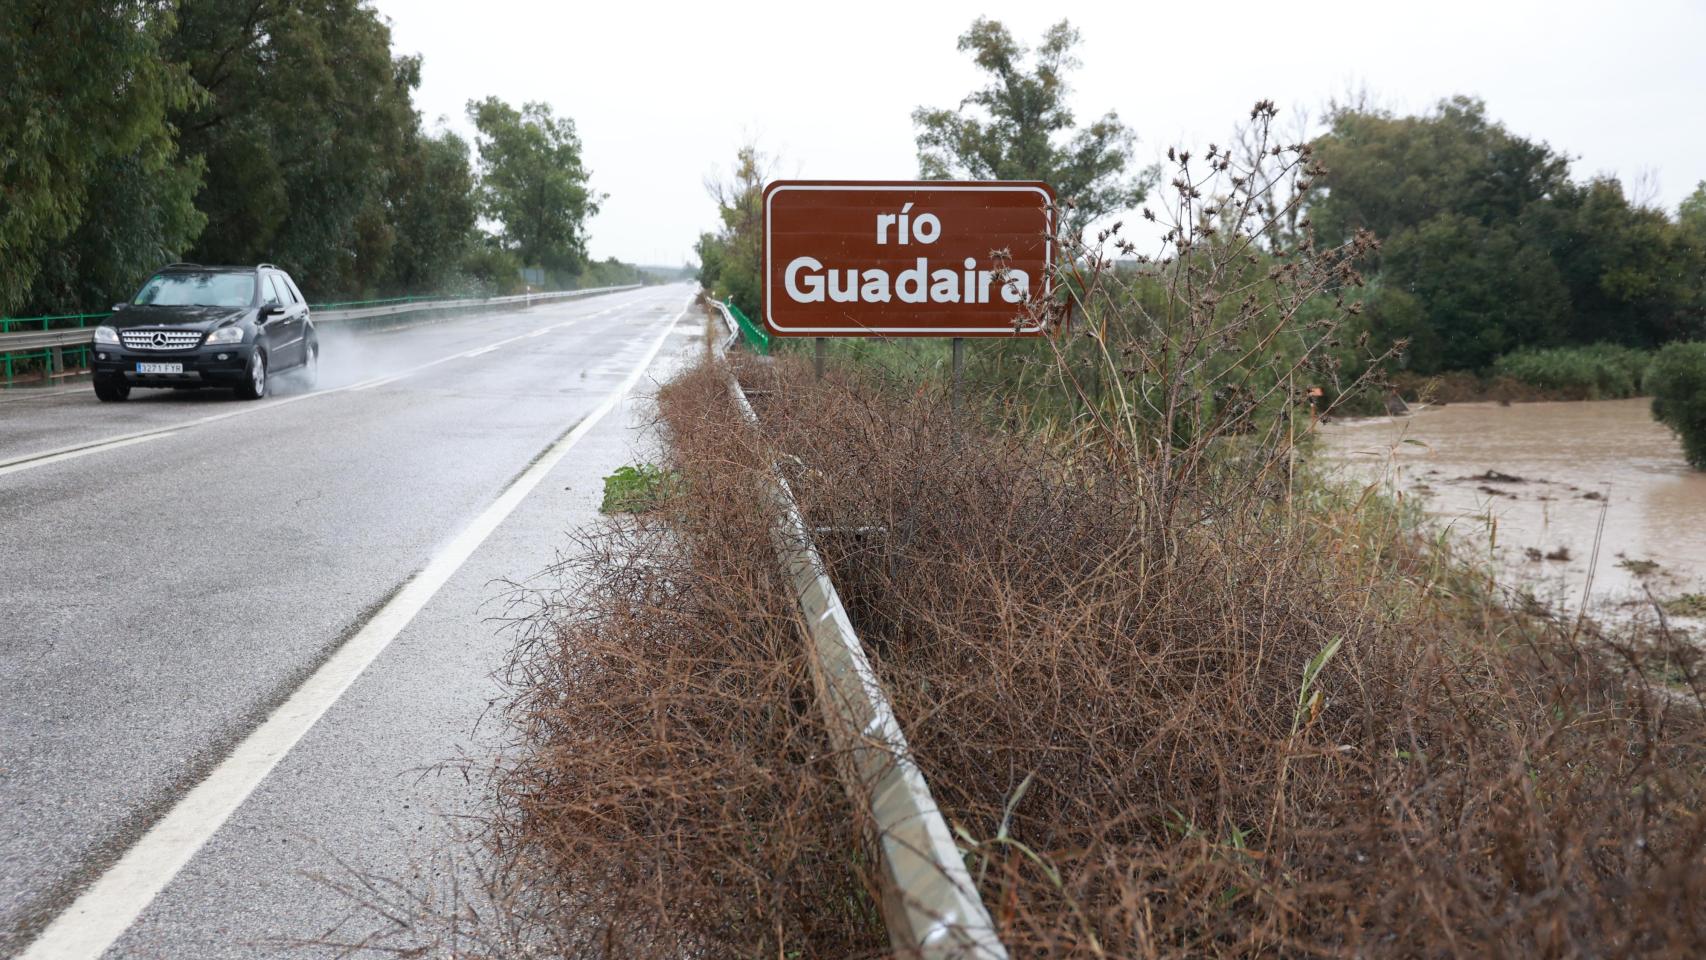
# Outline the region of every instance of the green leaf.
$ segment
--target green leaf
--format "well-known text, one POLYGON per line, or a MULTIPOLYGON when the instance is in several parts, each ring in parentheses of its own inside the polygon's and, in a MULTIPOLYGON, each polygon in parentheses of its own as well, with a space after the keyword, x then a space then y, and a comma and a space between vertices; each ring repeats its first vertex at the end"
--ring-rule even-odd
POLYGON ((603 513, 610 514, 622 512, 643 513, 652 509, 668 497, 673 486, 678 480, 678 475, 654 465, 641 464, 622 467, 604 479, 604 497, 600 508, 603 513))

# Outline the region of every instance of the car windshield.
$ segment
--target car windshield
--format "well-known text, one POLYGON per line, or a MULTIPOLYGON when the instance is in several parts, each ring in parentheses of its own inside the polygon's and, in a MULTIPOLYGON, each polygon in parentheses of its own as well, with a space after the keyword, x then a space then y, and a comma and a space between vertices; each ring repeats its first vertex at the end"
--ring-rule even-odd
POLYGON ((133 301, 136 305, 244 307, 252 303, 255 286, 255 276, 247 274, 205 272, 201 273, 176 273, 157 275, 148 282, 133 301))

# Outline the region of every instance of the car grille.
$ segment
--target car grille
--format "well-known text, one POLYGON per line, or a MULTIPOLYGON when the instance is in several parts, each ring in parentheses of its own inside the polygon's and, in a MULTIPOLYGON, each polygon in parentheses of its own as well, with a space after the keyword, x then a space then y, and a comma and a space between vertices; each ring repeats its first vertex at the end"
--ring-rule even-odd
POLYGON ((180 350, 193 348, 200 344, 203 336, 202 331, 175 329, 125 329, 120 331, 121 342, 125 348, 135 350, 180 350))

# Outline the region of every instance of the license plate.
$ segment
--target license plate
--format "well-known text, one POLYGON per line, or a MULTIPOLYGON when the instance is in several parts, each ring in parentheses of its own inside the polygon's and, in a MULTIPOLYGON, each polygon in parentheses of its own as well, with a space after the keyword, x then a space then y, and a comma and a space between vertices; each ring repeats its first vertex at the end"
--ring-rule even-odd
POLYGON ((138 362, 135 370, 139 374, 183 374, 183 363, 154 363, 138 362))

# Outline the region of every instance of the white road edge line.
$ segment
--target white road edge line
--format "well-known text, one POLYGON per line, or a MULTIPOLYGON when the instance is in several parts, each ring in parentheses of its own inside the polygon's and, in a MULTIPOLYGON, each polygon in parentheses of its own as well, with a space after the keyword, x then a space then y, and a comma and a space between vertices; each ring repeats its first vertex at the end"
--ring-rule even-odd
POLYGON ((511 483, 497 499, 434 556, 416 575, 202 781, 185 795, 31 943, 18 960, 97 960, 132 924, 277 765, 507 517, 584 436, 618 405, 641 379, 691 305, 691 301, 665 327, 630 374, 605 400, 511 483))
MULTIPOLYGON (((356 392, 388 384, 435 366, 457 359, 477 355, 532 335, 523 334, 496 342, 473 354, 461 352, 415 366, 399 372, 347 385, 277 398, 268 403, 211 415, 184 422, 40 452, 0 462, 0 476, 129 445, 142 440, 166 436, 186 429, 243 415, 271 410, 307 399, 345 392, 356 392)), ((583 320, 590 320, 636 304, 624 303, 546 328, 553 329, 583 320)))

